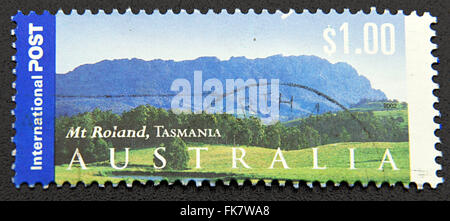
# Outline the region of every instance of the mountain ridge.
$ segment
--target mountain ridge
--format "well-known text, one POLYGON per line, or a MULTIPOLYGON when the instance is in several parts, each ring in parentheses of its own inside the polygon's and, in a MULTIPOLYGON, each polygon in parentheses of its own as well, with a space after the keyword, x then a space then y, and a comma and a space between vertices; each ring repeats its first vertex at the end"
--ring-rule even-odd
MULTIPOLYGON (((150 104, 157 107, 170 108, 170 98, 164 97, 103 98, 82 98, 82 96, 160 94, 170 94, 170 84, 177 78, 185 78, 192 83, 194 71, 199 70, 203 71, 203 80, 210 78, 216 78, 220 80, 240 78, 244 80, 251 78, 256 79, 280 79, 280 83, 295 83, 307 86, 326 94, 345 106, 357 103, 362 99, 377 100, 385 100, 386 96, 381 90, 373 89, 369 80, 358 72, 350 65, 344 62, 332 63, 320 57, 309 55, 292 56, 275 55, 264 58, 249 59, 244 57, 231 57, 227 60, 221 60, 214 56, 201 57, 191 60, 184 60, 180 61, 156 59, 148 61, 136 58, 126 59, 103 60, 93 64, 83 64, 64 74, 56 74, 56 86, 57 102, 57 115, 71 115, 82 112, 91 111, 97 107, 103 110, 111 110, 117 114, 142 104, 150 104), (70 98, 61 98, 69 95, 74 97, 70 98)), ((280 86, 280 91, 283 95, 283 100, 294 95, 293 111, 288 104, 283 104, 280 111, 283 116, 291 115, 295 117, 308 115, 313 113, 317 103, 322 107, 318 113, 340 110, 340 108, 321 97, 308 91, 280 86)))

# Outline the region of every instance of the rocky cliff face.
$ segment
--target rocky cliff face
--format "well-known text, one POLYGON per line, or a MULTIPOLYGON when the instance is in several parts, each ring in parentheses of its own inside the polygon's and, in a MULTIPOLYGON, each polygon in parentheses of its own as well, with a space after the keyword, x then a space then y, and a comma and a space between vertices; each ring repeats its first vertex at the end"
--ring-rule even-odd
MULTIPOLYGON (((69 97, 57 97, 57 115, 69 115, 92 110, 97 107, 103 110, 111 110, 117 114, 143 104, 149 104, 157 107, 170 108, 170 97, 159 96, 135 97, 104 97, 104 95, 155 95, 174 94, 170 90, 170 86, 175 79, 182 78, 189 80, 192 85, 194 71, 199 70, 203 72, 203 80, 210 78, 217 78, 223 82, 227 79, 279 79, 281 83, 294 83, 304 85, 322 92, 345 106, 357 103, 362 99, 377 100, 383 100, 387 98, 382 91, 373 89, 368 79, 358 73, 353 67, 346 63, 340 63, 332 64, 326 60, 315 56, 286 56, 276 55, 265 58, 249 59, 242 57, 233 57, 229 60, 221 61, 215 57, 201 57, 196 59, 176 62, 171 60, 155 60, 147 61, 136 59, 107 60, 92 64, 82 65, 65 74, 58 74, 56 79, 56 93, 60 96, 71 96, 69 97)), ((289 104, 282 104, 280 114, 284 120, 316 113, 317 104, 320 105, 320 113, 339 110, 340 108, 321 97, 309 91, 280 85, 280 91, 283 95, 283 100, 289 100, 292 95, 294 100, 292 112, 289 104)))

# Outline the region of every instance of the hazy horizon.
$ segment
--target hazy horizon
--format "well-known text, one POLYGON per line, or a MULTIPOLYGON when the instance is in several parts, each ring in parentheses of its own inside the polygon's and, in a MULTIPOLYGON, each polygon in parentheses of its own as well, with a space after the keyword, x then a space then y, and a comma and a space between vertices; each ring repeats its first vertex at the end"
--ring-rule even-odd
POLYGON ((61 74, 66 73, 83 64, 93 64, 104 60, 127 59, 137 58, 147 61, 159 59, 179 61, 186 60, 194 60, 200 57, 216 57, 220 60, 228 60, 232 57, 244 57, 248 59, 263 58, 281 54, 285 56, 315 56, 333 63, 344 62, 356 69, 359 74, 369 79, 373 88, 382 90, 389 99, 407 100, 406 85, 406 75, 404 43, 404 17, 400 15, 337 14, 335 11, 328 14, 311 14, 307 13, 299 14, 284 14, 278 11, 272 15, 265 11, 259 15, 252 13, 244 14, 236 13, 231 15, 226 13, 217 14, 213 13, 201 14, 197 12, 190 14, 185 13, 173 14, 169 12, 163 15, 156 13, 149 15, 141 13, 137 15, 128 12, 122 15, 116 12, 109 15, 100 13, 96 15, 87 14, 81 15, 73 14, 69 15, 57 14, 57 60, 56 72, 61 74), (338 47, 341 40, 339 28, 343 22, 349 22, 351 46, 362 45, 362 39, 354 36, 362 36, 362 25, 367 22, 372 22, 380 25, 387 22, 393 23, 396 27, 396 51, 394 55, 387 56, 380 53, 375 55, 355 54, 344 54, 341 48, 331 55, 324 53, 323 48, 326 43, 322 36, 323 30, 329 26, 336 29, 337 34, 334 38, 338 47))

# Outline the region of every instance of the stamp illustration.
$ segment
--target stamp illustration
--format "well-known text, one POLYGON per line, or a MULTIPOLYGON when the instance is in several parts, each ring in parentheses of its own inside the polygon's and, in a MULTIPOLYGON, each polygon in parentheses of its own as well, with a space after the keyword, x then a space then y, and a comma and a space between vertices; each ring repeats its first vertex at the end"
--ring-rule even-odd
POLYGON ((143 13, 82 14, 19 13, 12 18, 18 25, 12 32, 17 38, 15 44, 16 77, 15 118, 14 184, 44 185, 82 182, 86 184, 125 181, 130 184, 134 181, 175 182, 230 180, 270 181, 343 182, 407 183, 414 182, 421 188, 426 182, 434 187, 443 180, 435 174, 441 168, 434 160, 441 153, 434 148, 439 139, 433 133, 438 127, 432 119, 440 114, 432 106, 438 100, 431 92, 437 87, 431 79, 435 72, 430 65, 436 61, 431 52, 436 46, 429 41, 435 32, 429 28, 436 19, 425 12, 424 16, 370 12, 352 14, 347 10, 340 14, 333 10, 329 13, 262 12, 242 14, 186 12, 147 15, 143 13))

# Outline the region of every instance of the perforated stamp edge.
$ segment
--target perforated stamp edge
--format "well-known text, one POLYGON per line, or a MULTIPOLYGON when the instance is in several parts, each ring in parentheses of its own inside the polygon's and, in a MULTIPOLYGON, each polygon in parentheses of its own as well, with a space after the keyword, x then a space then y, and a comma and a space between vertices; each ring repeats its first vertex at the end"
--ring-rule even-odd
MULTIPOLYGON (((441 165, 435 161, 437 157, 442 157, 442 152, 435 149, 436 144, 440 142, 438 137, 434 134, 435 131, 440 129, 440 125, 434 122, 434 117, 439 117, 440 115, 439 111, 434 108, 435 103, 438 103, 437 97, 433 95, 433 90, 438 90, 437 84, 433 82, 432 77, 437 75, 437 71, 432 68, 433 64, 439 64, 438 59, 433 56, 431 53, 434 50, 437 49, 437 45, 431 42, 431 38, 435 36, 435 31, 431 29, 430 25, 436 22, 436 17, 434 17, 428 12, 423 13, 421 16, 417 11, 413 11, 408 15, 403 13, 403 10, 393 12, 386 10, 381 14, 377 12, 375 7, 372 7, 369 13, 366 13, 363 10, 360 10, 355 13, 350 12, 349 9, 344 9, 343 12, 339 12, 331 8, 330 12, 325 12, 319 9, 316 12, 311 12, 311 10, 305 9, 301 12, 291 9, 286 13, 280 10, 277 10, 272 13, 265 9, 262 10, 262 13, 267 13, 273 14, 273 13, 283 13, 284 16, 289 16, 291 13, 301 13, 320 14, 338 13, 338 14, 351 13, 351 14, 373 14, 374 13, 381 15, 386 13, 406 15, 405 27, 407 29, 405 35, 410 37, 406 37, 405 46, 406 47, 406 66, 407 67, 408 79, 408 93, 415 94, 421 97, 418 101, 411 104, 410 110, 414 109, 414 112, 408 111, 409 115, 427 116, 422 118, 409 118, 409 119, 415 119, 413 121, 410 120, 409 133, 410 143, 413 142, 419 145, 410 145, 410 170, 411 170, 411 183, 415 183, 420 190, 424 185, 429 184, 433 188, 444 181, 442 177, 437 176, 437 171, 441 170, 441 165), (417 94, 415 88, 420 87, 422 90, 430 92, 428 94, 417 94), (408 44, 408 42, 422 41, 420 45, 424 47, 418 48, 414 43, 408 44), (429 75, 423 75, 423 73, 433 73, 429 75), (428 27, 424 32, 423 26, 428 27), (429 142, 432 141, 434 145, 429 145, 429 142), (413 73, 422 73, 422 76, 413 73), (415 24, 421 23, 420 27, 415 24), (411 148, 414 146, 418 148, 411 148)), ((133 14, 146 13, 151 15, 152 13, 171 14, 189 13, 201 13, 206 14, 206 13, 217 13, 211 9, 204 13, 197 9, 190 11, 182 9, 180 12, 176 13, 171 10, 167 10, 166 12, 162 12, 156 9, 156 10, 150 13, 140 10, 137 13, 128 8, 125 13, 133 13, 133 14)), ((89 13, 93 15, 103 13, 103 14, 112 14, 112 13, 124 14, 115 9, 111 13, 107 13, 105 10, 101 10, 97 14, 88 9, 81 13, 73 9, 70 13, 65 13, 61 9, 54 14, 63 13, 68 15, 77 13, 80 14, 89 13)), ((247 13, 261 14, 250 8, 249 11, 246 13, 241 12, 238 8, 232 14, 238 13, 247 14, 247 13)), ((16 149, 12 150, 11 155, 12 157, 16 156, 16 149)), ((228 10, 222 9, 219 13, 228 13, 228 10)), ((15 173, 15 162, 12 164, 11 168, 15 173)), ((37 183, 27 184, 29 187, 34 187, 37 183)), ((11 97, 11 101, 16 102, 15 95, 11 97)), ((15 116, 15 109, 11 110, 11 115, 15 116)), ((13 130, 16 130, 15 123, 12 124, 11 126, 13 130)), ((16 62, 15 56, 11 57, 11 61, 16 62)), ((14 82, 12 84, 13 89, 16 89, 16 83, 14 82)), ((11 142, 14 143, 16 137, 11 137, 11 142)), ((310 187, 316 182, 307 182, 310 187)), ((15 35, 15 29, 11 30, 11 35, 15 35)), ((14 75, 17 75, 15 67, 12 72, 14 75)), ((99 183, 99 186, 102 187, 107 183, 99 183)), ((76 183, 70 183, 73 188, 77 185, 76 183)), ((211 181, 217 181, 213 179, 209 180, 213 186, 215 184, 211 181)), ((11 46, 16 49, 15 41, 11 46)), ((91 183, 83 183, 85 186, 91 185, 91 183)), ((298 186, 299 182, 294 182, 294 186, 298 186)), ((128 187, 132 187, 132 183, 127 183, 128 187)), ((320 183, 322 187, 325 187, 326 183, 320 183)), ((368 183, 361 184, 365 187, 368 185, 368 183)), ((17 184, 16 187, 19 188, 22 184, 17 184)), ((111 183, 117 187, 118 183, 111 183)), ((349 183, 350 186, 353 186, 355 183, 349 183)), ((63 184, 57 184, 58 187, 61 187, 63 184)), ((43 188, 48 188, 48 185, 43 186, 43 188)), ((13 16, 11 17, 11 22, 13 22, 13 16)), ((228 185, 230 182, 223 182, 228 185)), ((12 177, 12 181, 14 183, 14 177, 12 177)), ((376 186, 381 187, 381 183, 376 186)), ((197 185, 200 185, 200 182, 197 182, 197 185)), ((280 182, 283 186, 284 182, 280 182)), ((270 184, 266 184, 266 186, 270 186, 270 184)), ((243 183, 239 183, 241 186, 243 183)), ((395 184, 389 184, 391 186, 395 184)), ((408 185, 405 184, 408 189, 408 185)))

